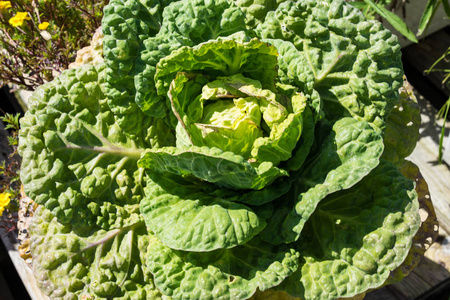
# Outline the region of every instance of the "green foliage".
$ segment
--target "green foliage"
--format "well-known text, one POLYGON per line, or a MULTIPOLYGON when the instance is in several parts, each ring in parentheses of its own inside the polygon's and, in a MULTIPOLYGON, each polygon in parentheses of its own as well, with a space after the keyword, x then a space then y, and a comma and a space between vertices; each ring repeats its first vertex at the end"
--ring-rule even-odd
MULTIPOLYGON (((1 193, 10 193, 14 199, 18 200, 20 192, 20 183, 19 172, 21 160, 18 155, 17 148, 18 144, 19 122, 20 114, 11 114, 7 113, 2 117, 0 119, 5 125, 5 130, 8 130, 11 134, 7 136, 9 146, 13 147, 12 148, 12 152, 10 153, 7 161, 2 161, 0 167, 0 178, 2 178, 2 187, 0 190, 1 193)), ((19 202, 16 200, 16 204, 19 202)))
POLYGON ((425 33, 432 20, 433 19, 435 14, 441 3, 442 3, 445 11, 448 17, 450 17, 450 12, 448 8, 449 7, 448 0, 429 0, 426 6, 423 14, 420 20, 417 35, 421 35, 425 33))
POLYGON ((421 122, 420 108, 410 84, 405 80, 404 84, 400 91, 399 103, 395 106, 393 111, 387 119, 388 126, 387 126, 384 139, 385 149, 382 157, 385 159, 390 161, 398 166, 403 163, 405 157, 407 157, 412 153, 419 138, 419 130, 421 122), (403 147, 397 147, 400 142, 403 147))
MULTIPOLYGON (((439 118, 443 118, 443 123, 442 127, 439 141, 438 160, 439 163, 442 163, 443 149, 443 144, 445 133, 445 126, 447 119, 448 114, 450 107, 450 97, 439 110, 437 116, 439 118)), ((444 79, 442 81, 442 85, 448 85, 448 80, 450 77, 450 69, 437 68, 438 64, 446 59, 450 54, 450 47, 441 57, 437 59, 429 69, 425 71, 425 74, 429 74, 431 72, 439 72, 444 75, 444 79)))
POLYGON ((305 225, 303 234, 298 243, 302 253, 301 264, 296 272, 283 283, 281 288, 293 295, 303 296, 307 299, 335 299, 344 293, 354 295, 359 294, 371 288, 377 287, 384 283, 392 271, 404 260, 404 256, 395 255, 398 251, 403 252, 404 245, 410 243, 410 237, 418 230, 420 219, 417 213, 419 205, 417 201, 410 201, 417 198, 413 182, 403 176, 398 169, 388 162, 383 161, 369 175, 365 177, 351 189, 342 191, 329 195, 319 204, 314 213, 305 225))
POLYGON ((413 33, 396 13, 398 13, 403 10, 403 16, 406 18, 404 11, 404 6, 406 2, 402 1, 399 6, 397 1, 387 0, 347 0, 348 3, 361 10, 367 18, 371 19, 379 17, 385 20, 393 26, 398 32, 411 41, 416 43, 418 42, 417 37, 423 35, 427 30, 441 4, 442 4, 445 12, 448 17, 450 17, 450 6, 448 0, 428 0, 420 20, 417 33, 413 33))
POLYGON ((40 287, 53 298, 143 299, 172 297, 176 299, 247 299, 256 292, 276 288, 305 299, 333 299, 352 296, 383 285, 388 277, 406 258, 419 224, 418 201, 413 182, 402 175, 397 168, 418 138, 400 124, 419 121, 400 112, 398 89, 402 86, 403 75, 398 40, 378 22, 366 20, 360 11, 340 0, 264 1, 265 7, 250 1, 202 1, 112 0, 106 8, 103 21, 105 65, 87 66, 65 71, 57 78, 39 88, 32 96, 30 108, 21 122, 19 151, 23 158, 21 177, 28 195, 41 205, 31 227, 34 270, 40 287), (396 151, 401 145, 388 142, 402 135, 411 137, 406 151, 396 151))
POLYGON ((129 226, 107 230, 94 226, 80 228, 69 225, 63 225, 47 210, 42 205, 35 213, 30 230, 33 255, 33 271, 44 292, 52 298, 77 299, 89 299, 95 297, 102 299, 110 298, 119 299, 165 299, 153 284, 152 276, 147 266, 148 253, 147 246, 152 240, 152 236, 148 234, 145 225, 142 221, 129 226))
POLYGON ((394 28, 407 38, 412 41, 417 43, 418 41, 414 34, 401 19, 401 18, 394 13, 386 9, 384 6, 377 4, 370 0, 365 0, 363 1, 367 4, 377 13, 383 18, 387 20, 394 28))
POLYGON ((38 1, 20 0, 18 1, 2 1, 4 8, 0 10, 0 60, 0 86, 10 83, 16 84, 24 89, 34 90, 45 82, 50 81, 63 70, 68 68, 69 64, 74 61, 76 51, 89 44, 91 36, 100 25, 103 14, 103 7, 107 4, 107 0, 88 1, 56 0, 38 1))
POLYGON ((202 252, 218 249, 226 249, 245 244, 265 227, 266 223, 264 219, 245 205, 215 196, 207 195, 196 189, 180 191, 176 193, 169 192, 170 186, 165 189, 150 180, 146 189, 146 196, 141 203, 141 212, 150 230, 167 246, 174 249, 182 249, 188 251, 202 252), (174 233, 170 224, 178 224, 178 230, 174 233))
POLYGON ((6 208, 9 213, 5 219, 2 219, 0 227, 5 228, 8 232, 17 228, 17 217, 9 212, 14 212, 18 210, 19 205, 21 181, 20 176, 21 159, 17 151, 18 142, 19 122, 20 114, 11 114, 7 113, 0 119, 5 125, 5 132, 7 135, 8 144, 12 150, 9 154, 6 160, 0 162, 0 196, 2 199, 2 203, 0 203, 0 218, 3 214, 3 212, 6 208), (5 206, 3 201, 8 199, 8 204, 5 206))
MULTIPOLYGON (((35 92, 31 98, 28 113, 21 119, 20 144, 19 149, 23 158, 21 178, 27 195, 36 202, 46 206, 64 223, 91 225, 95 224, 104 228, 116 228, 131 224, 140 219, 138 206, 142 193, 141 184, 129 184, 143 176, 136 164, 140 154, 150 144, 138 142, 139 138, 132 139, 118 126, 117 117, 110 113, 110 108, 102 89, 104 75, 104 67, 83 66, 70 72, 65 72, 53 81, 43 86, 35 92)), ((150 127, 149 123, 141 125, 150 127)))

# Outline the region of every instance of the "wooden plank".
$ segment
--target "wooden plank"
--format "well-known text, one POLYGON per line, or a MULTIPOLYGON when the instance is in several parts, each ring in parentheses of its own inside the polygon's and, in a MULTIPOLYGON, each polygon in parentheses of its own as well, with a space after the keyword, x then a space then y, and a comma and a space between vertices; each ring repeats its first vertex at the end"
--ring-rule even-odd
POLYGON ((431 289, 433 286, 423 281, 423 279, 414 272, 410 273, 405 279, 400 282, 389 287, 390 290, 395 290, 395 294, 399 296, 399 299, 404 300, 412 300, 431 289))
MULTIPOLYGON (((421 107, 422 124, 420 130, 420 138, 414 151, 409 158, 412 161, 419 167, 423 176, 427 182, 429 187, 431 197, 440 225, 446 232, 450 232, 450 206, 449 202, 450 192, 450 168, 448 164, 444 163, 439 165, 438 160, 439 139, 443 121, 436 119, 437 110, 431 104, 422 97, 416 93, 417 98, 421 107)), ((450 131, 450 122, 446 122, 446 126, 447 136, 450 131)))
POLYGON ((416 299, 422 295, 433 290, 433 288, 444 282, 450 278, 450 274, 444 266, 425 257, 413 271, 413 272, 401 281, 399 282, 368 293, 365 300, 389 299, 390 300, 411 300, 416 299))
POLYGON ((413 270, 413 274, 419 278, 424 282, 431 286, 436 286, 450 277, 450 273, 448 272, 444 266, 426 257, 424 257, 416 269, 413 270))
POLYGON ((20 256, 18 250, 18 245, 16 237, 12 232, 7 235, 0 235, 2 241, 5 246, 18 274, 19 274, 26 289, 32 300, 48 300, 49 298, 42 293, 38 287, 32 271, 25 263, 23 259, 20 256))
POLYGON ((428 300, 432 299, 441 300, 446 300, 450 299, 450 278, 449 278, 437 286, 423 294, 416 299, 414 300, 428 300))
POLYGON ((401 299, 397 297, 395 293, 391 291, 391 289, 387 286, 377 290, 376 290, 366 294, 364 300, 381 300, 379 299, 388 300, 399 300, 401 299))
POLYGON ((441 265, 425 257, 413 271, 413 272, 400 282, 395 284, 390 287, 391 290, 395 290, 396 295, 401 295, 400 299, 415 299, 425 293, 429 292, 436 286, 443 282, 450 277, 450 273, 441 265))
POLYGON ((440 265, 447 270, 448 273, 450 273, 450 237, 447 233, 446 235, 442 235, 438 237, 438 241, 435 242, 425 254, 426 257, 440 265))

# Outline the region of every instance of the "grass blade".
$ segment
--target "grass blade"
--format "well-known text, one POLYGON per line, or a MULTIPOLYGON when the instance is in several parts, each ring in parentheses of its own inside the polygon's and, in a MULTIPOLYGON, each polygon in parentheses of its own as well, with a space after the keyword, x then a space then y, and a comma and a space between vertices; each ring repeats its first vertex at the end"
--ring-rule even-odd
POLYGON ((441 0, 429 0, 427 4, 423 14, 420 20, 417 35, 419 36, 423 34, 425 32, 434 16, 441 2, 441 0))
POLYGON ((356 1, 352 1, 354 2, 346 2, 349 4, 358 9, 363 10, 365 7, 366 9, 367 4, 366 4, 362 2, 356 1))
POLYGON ((442 0, 442 6, 444 6, 444 10, 446 15, 450 18, 450 3, 449 5, 448 0, 442 0))
POLYGON ((449 17, 450 19, 450 5, 448 0, 442 0, 442 5, 443 3, 444 10, 448 18, 449 17))
MULTIPOLYGON (((392 12, 388 10, 384 7, 380 5, 378 5, 371 0, 364 0, 364 2, 374 9, 379 15, 387 21, 400 33, 408 39, 413 42, 417 43, 418 41, 415 35, 414 34, 407 26, 402 20, 401 18, 392 12)), ((434 0, 429 0, 432 1, 436 1, 434 0)))
POLYGON ((438 114, 438 116, 443 116, 444 119, 439 141, 438 163, 440 164, 442 163, 443 149, 443 142, 445 134, 445 127, 449 110, 450 106, 450 97, 440 110, 438 114), (444 112, 445 110, 445 114, 444 112))
POLYGON ((442 56, 437 59, 432 65, 429 69, 425 70, 425 74, 428 75, 429 75, 430 72, 435 71, 439 71, 435 69, 436 65, 441 61, 445 59, 449 54, 450 56, 450 47, 449 47, 442 56))

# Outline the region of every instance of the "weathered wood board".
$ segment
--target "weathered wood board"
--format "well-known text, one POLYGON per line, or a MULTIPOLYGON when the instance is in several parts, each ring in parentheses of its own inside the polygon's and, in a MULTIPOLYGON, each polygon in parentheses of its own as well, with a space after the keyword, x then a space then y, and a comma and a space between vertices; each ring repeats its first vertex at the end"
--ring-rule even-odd
POLYGON ((26 265, 24 261, 20 256, 18 250, 19 245, 17 241, 17 236, 12 232, 6 235, 2 233, 0 235, 1 239, 7 250, 11 260, 27 291, 32 300, 48 300, 49 298, 43 294, 37 286, 32 270, 26 265))
MULTIPOLYGON (((446 232, 450 232, 450 168, 447 162, 440 164, 438 163, 439 143, 439 139, 443 123, 443 119, 436 119, 437 111, 431 104, 416 93, 417 98, 421 107, 422 124, 420 130, 420 138, 416 148, 409 158, 419 167, 423 176, 428 184, 431 196, 440 225, 446 232)), ((450 122, 446 122, 446 132, 445 136, 447 137, 450 130, 450 122)), ((447 142, 444 139, 444 144, 447 142)))

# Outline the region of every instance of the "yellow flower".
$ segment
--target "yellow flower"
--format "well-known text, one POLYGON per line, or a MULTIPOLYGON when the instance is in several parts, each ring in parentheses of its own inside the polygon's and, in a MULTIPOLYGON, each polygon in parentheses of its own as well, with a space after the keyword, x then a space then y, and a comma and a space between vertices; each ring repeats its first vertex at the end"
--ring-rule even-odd
POLYGON ((9 22, 12 26, 17 27, 22 25, 24 20, 31 20, 31 18, 29 17, 27 12, 18 12, 15 16, 10 19, 9 22))
POLYGON ((9 1, 0 1, 0 11, 3 10, 5 10, 12 7, 11 4, 11 2, 9 1))
POLYGON ((0 195, 0 216, 2 215, 5 208, 10 202, 10 198, 11 194, 7 193, 3 193, 1 194, 0 195))
POLYGON ((48 22, 44 22, 40 24, 39 24, 38 28, 41 30, 46 30, 49 25, 49 24, 48 22))

